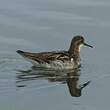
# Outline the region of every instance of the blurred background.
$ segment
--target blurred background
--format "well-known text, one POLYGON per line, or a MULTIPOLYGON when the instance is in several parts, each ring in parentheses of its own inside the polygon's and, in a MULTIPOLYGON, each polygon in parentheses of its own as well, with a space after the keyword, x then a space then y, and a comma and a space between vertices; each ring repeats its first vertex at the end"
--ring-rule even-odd
POLYGON ((47 0, 0 0, 0 109, 5 110, 65 110, 69 109, 82 110, 108 110, 110 107, 109 101, 110 103, 110 85, 109 87, 110 79, 110 69, 109 71, 110 63, 110 26, 110 16, 109 12, 110 8, 110 0, 47 0), (85 82, 90 81, 92 82, 82 90, 82 95, 79 97, 71 97, 64 77, 64 83, 61 81, 49 81, 48 78, 53 78, 53 76, 47 75, 42 77, 38 77, 40 72, 44 70, 33 71, 31 64, 23 59, 23 58, 16 53, 16 50, 19 49, 26 51, 35 52, 47 51, 62 50, 68 50, 72 37, 76 35, 83 35, 87 43, 93 45, 94 49, 83 47, 81 51, 81 58, 82 66, 78 80, 81 85, 85 82))

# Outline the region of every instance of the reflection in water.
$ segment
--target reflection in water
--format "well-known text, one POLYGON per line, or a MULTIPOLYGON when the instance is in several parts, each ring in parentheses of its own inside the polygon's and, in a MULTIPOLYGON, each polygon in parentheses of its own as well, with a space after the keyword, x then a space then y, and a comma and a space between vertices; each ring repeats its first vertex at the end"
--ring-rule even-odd
POLYGON ((90 82, 90 81, 87 82, 81 85, 79 85, 79 76, 76 70, 75 72, 67 73, 68 77, 66 81, 67 81, 67 83, 71 96, 73 96, 77 97, 81 96, 81 92, 83 88, 87 86, 90 82))
POLYGON ((16 86, 19 87, 26 87, 26 85, 19 85, 20 82, 32 80, 43 79, 48 80, 50 82, 60 82, 62 84, 66 84, 66 82, 69 89, 69 91, 72 97, 79 97, 81 96, 81 92, 83 88, 87 86, 90 82, 91 81, 88 81, 85 83, 81 85, 79 83, 80 72, 81 72, 79 68, 74 70, 69 71, 65 70, 63 71, 59 71, 47 69, 39 68, 32 67, 30 70, 26 70, 26 71, 21 70, 17 71, 19 72, 17 75, 17 81, 16 81, 18 85, 16 86))

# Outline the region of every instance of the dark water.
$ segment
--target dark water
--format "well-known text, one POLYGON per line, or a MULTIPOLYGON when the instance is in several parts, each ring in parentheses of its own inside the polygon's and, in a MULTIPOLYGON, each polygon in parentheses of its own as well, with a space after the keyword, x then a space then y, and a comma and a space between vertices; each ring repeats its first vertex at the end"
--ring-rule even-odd
POLYGON ((110 69, 110 36, 109 38, 110 30, 110 17, 109 13, 110 7, 110 0, 82 0, 31 0, 2 0, 0 3, 0 110, 68 110, 109 110, 110 106, 109 101, 110 103, 110 69), (94 46, 94 49, 83 47, 81 51, 82 66, 80 69, 73 71, 58 71, 46 70, 39 68, 34 68, 30 63, 26 61, 20 56, 16 52, 17 49, 21 49, 26 51, 37 52, 43 51, 64 50, 68 49, 72 36, 80 34, 85 36, 86 41, 94 46))

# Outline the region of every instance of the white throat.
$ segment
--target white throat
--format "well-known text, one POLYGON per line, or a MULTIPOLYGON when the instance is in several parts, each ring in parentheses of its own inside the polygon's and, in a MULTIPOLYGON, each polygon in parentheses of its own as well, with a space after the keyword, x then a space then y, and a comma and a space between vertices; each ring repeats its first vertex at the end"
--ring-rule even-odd
POLYGON ((79 53, 80 51, 80 50, 83 45, 82 43, 79 47, 79 53))

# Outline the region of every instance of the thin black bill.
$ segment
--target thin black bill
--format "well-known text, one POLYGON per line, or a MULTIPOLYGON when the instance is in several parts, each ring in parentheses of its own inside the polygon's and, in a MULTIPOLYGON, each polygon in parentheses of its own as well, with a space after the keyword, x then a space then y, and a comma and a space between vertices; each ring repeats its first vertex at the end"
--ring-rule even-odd
POLYGON ((86 43, 84 43, 84 45, 92 48, 94 47, 86 43))

